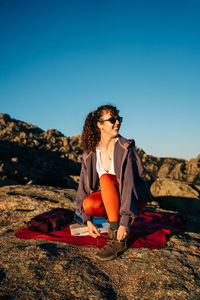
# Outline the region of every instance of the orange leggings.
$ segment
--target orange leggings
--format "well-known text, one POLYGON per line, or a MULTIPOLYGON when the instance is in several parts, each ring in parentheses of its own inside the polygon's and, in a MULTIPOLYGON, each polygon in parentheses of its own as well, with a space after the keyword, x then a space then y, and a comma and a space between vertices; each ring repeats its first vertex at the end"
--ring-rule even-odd
MULTIPOLYGON (((119 207, 120 203, 119 188, 119 184, 117 180, 115 175, 109 174, 105 173, 107 174, 103 174, 100 178, 100 191, 95 192, 86 197, 83 202, 83 208, 86 213, 91 216, 100 217, 107 217, 109 221, 110 222, 114 222, 119 221, 119 207)), ((148 202, 143 202, 141 203, 137 203, 136 206, 138 210, 139 211, 145 207, 147 203, 148 202)))
POLYGON ((100 217, 108 217, 109 222, 114 222, 119 221, 119 205, 120 201, 119 192, 119 184, 117 180, 115 175, 109 174, 103 174, 100 178, 100 191, 95 192, 86 197, 83 202, 83 208, 86 213, 91 216, 100 217))

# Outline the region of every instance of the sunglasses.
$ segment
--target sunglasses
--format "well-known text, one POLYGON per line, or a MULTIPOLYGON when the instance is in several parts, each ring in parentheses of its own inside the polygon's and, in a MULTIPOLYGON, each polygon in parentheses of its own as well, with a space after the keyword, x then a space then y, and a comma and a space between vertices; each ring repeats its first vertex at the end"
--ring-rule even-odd
POLYGON ((112 124, 115 124, 118 119, 119 123, 122 123, 123 118, 119 116, 118 117, 113 117, 105 120, 101 120, 98 122, 103 123, 105 122, 108 121, 112 124))

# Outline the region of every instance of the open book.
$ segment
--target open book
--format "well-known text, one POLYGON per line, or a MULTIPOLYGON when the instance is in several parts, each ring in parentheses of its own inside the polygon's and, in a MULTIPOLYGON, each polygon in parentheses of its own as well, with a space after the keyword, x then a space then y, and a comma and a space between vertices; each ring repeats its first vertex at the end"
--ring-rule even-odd
MULTIPOLYGON (((78 223, 75 223, 70 225, 70 229, 71 235, 80 236, 82 236, 89 235, 88 231, 88 227, 84 225, 82 225, 78 223)), ((108 232, 109 223, 105 223, 103 224, 97 224, 95 225, 100 233, 103 233, 108 232)))
MULTIPOLYGON (((74 220, 76 223, 70 225, 70 229, 71 235, 80 236, 82 236, 89 235, 88 231, 88 227, 87 226, 83 224, 82 220, 78 214, 77 210, 74 217, 74 220)), ((97 228, 100 233, 103 233, 108 232, 109 224, 105 218, 101 217, 93 217, 92 223, 93 221, 93 223, 97 228)))

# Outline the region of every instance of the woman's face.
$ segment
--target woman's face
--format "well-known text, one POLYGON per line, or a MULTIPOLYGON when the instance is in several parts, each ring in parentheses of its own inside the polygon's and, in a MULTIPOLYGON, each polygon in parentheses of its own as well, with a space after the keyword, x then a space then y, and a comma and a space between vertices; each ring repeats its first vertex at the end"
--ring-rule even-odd
POLYGON ((113 137, 117 136, 120 128, 121 123, 120 125, 119 119, 118 121, 117 119, 113 125, 112 122, 109 121, 109 119, 114 119, 119 116, 114 116, 108 111, 104 111, 102 116, 100 122, 97 123, 98 126, 100 130, 101 134, 107 135, 113 137))

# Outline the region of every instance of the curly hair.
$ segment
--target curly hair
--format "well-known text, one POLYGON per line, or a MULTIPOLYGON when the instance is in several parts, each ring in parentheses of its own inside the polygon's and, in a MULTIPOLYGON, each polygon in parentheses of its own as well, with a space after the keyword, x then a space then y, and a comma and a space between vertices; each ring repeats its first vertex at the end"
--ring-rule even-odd
POLYGON ((81 140, 81 144, 84 151, 94 151, 96 148, 99 142, 101 137, 100 130, 97 125, 97 122, 102 119, 100 118, 102 117, 104 112, 110 112, 111 116, 115 117, 119 115, 119 111, 115 106, 109 105, 104 105, 99 107, 94 111, 89 113, 85 120, 82 133, 81 140))

